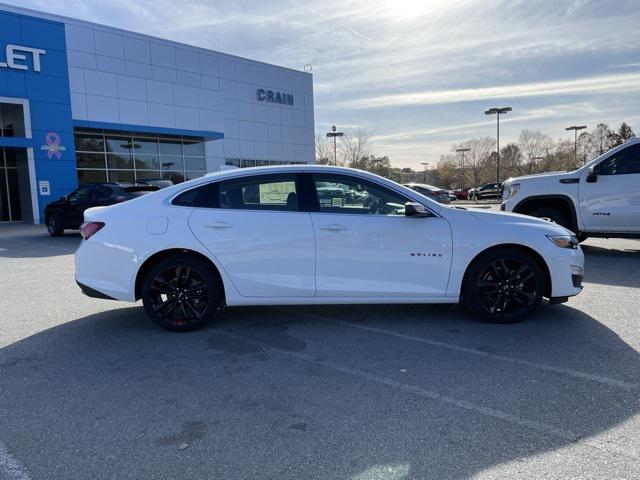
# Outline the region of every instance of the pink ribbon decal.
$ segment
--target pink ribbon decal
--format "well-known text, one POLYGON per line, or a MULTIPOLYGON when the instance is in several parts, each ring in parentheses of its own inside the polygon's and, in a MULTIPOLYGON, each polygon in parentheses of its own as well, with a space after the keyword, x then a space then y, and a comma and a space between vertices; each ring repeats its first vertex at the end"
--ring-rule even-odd
POLYGON ((67 148, 61 145, 60 146, 61 141, 60 137, 57 133, 53 132, 46 133, 45 139, 46 145, 41 145, 41 150, 47 150, 47 156, 50 160, 54 155, 57 159, 61 159, 63 153, 67 148))

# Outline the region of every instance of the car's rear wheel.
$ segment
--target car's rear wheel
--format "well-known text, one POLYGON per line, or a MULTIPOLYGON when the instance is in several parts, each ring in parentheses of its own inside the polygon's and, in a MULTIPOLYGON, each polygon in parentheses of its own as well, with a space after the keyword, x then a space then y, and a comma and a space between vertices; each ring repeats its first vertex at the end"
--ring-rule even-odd
POLYGON ((59 214, 52 214, 47 217, 46 223, 49 234, 54 237, 63 235, 64 231, 64 227, 62 219, 59 214))
POLYGON ((223 296, 222 287, 217 277, 211 268, 191 256, 185 255, 178 255, 160 261, 150 269, 143 280, 142 291, 142 297, 144 308, 153 321, 166 330, 183 332, 195 330, 201 327, 216 314, 221 304, 223 296))
POLYGON ((474 314, 486 321, 494 323, 512 323, 520 321, 528 317, 537 308, 541 301, 545 287, 545 276, 540 266, 534 257, 517 249, 509 248, 499 248, 483 254, 475 260, 468 270, 463 288, 464 303, 474 314))

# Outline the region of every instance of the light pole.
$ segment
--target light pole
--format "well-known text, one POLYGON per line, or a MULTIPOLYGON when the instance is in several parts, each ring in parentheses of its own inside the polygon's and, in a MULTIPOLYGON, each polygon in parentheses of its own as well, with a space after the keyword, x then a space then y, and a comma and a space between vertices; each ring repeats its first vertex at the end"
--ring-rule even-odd
POLYGON ((534 174, 538 169, 538 163, 539 161, 544 159, 544 157, 542 156, 537 156, 532 158, 533 162, 534 170, 534 174))
POLYGON ((424 166, 423 183, 425 183, 426 185, 427 171, 428 168, 429 162, 422 162, 420 163, 424 166))
POLYGON ((333 137, 334 143, 334 165, 337 165, 337 146, 336 137, 342 137, 344 134, 344 132, 337 132, 336 129, 336 125, 332 126, 332 131, 327 133, 326 134, 327 137, 333 137))
POLYGON ((464 170, 465 152, 470 151, 470 148, 458 148, 457 147, 456 152, 461 153, 461 188, 460 186, 461 191, 464 190, 464 170))
POLYGON ((496 183, 500 183, 500 136, 499 132, 500 122, 500 115, 505 114, 512 111, 512 107, 494 107, 485 111, 485 115, 490 115, 497 114, 497 146, 496 169, 496 183))
POLYGON ((577 131, 582 130, 587 128, 588 127, 584 125, 578 126, 572 126, 568 127, 564 130, 569 131, 573 130, 574 132, 574 160, 577 166, 577 131))

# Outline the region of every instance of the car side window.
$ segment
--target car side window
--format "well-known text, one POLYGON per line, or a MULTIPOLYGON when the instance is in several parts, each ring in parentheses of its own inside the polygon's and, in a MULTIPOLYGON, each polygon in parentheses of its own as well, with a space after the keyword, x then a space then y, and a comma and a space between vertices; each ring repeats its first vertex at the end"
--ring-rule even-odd
POLYGON ((328 213, 358 214, 371 215, 403 216, 405 203, 411 200, 387 188, 359 178, 342 175, 322 174, 313 174, 312 178, 321 212, 328 213))
POLYGON ((296 184, 296 174, 271 174, 239 178, 219 182, 219 207, 229 209, 271 210, 280 211, 298 211, 298 194, 296 184))
POLYGON ((69 195, 68 200, 71 202, 76 203, 86 201, 88 197, 89 192, 89 188, 85 187, 80 187, 69 195))
POLYGON ((98 185, 90 190, 88 194, 89 201, 94 202, 106 201, 110 197, 111 193, 111 189, 107 187, 98 185))
POLYGON ((640 174, 640 144, 635 144, 621 150, 610 156, 598 165, 598 175, 613 175, 636 174, 640 174))

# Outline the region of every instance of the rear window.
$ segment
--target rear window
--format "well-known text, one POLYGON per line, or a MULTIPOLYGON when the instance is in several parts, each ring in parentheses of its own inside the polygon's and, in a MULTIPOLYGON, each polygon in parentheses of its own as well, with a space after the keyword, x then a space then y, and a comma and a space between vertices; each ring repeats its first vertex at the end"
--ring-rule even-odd
POLYGON ((203 208, 218 208, 218 185, 214 183, 209 183, 204 185, 190 189, 178 195, 172 202, 173 205, 203 208))
POLYGON ((155 191, 159 190, 158 186, 154 186, 148 185, 150 186, 138 186, 124 187, 124 191, 130 196, 136 198, 155 191))

